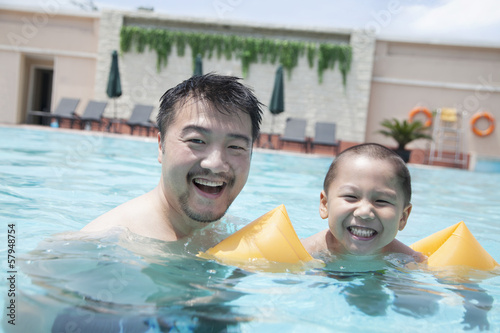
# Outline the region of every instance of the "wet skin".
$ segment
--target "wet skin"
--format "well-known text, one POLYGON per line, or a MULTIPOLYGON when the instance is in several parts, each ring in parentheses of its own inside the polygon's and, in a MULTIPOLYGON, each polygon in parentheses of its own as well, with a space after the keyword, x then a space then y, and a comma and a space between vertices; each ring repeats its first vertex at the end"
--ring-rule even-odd
POLYGON ((359 255, 370 255, 383 252, 383 248, 393 241, 397 233, 405 227, 412 205, 405 207, 402 191, 395 176, 394 167, 387 161, 360 156, 354 156, 343 161, 338 170, 337 175, 328 189, 328 196, 323 190, 320 201, 320 214, 323 219, 328 218, 330 232, 327 236, 328 249, 332 252, 359 255))
POLYGON ((167 129, 163 143, 159 135, 159 151, 158 160, 162 165, 162 173, 160 183, 161 190, 166 204, 164 208, 176 228, 189 233, 189 229, 196 229, 200 227, 200 223, 204 224, 220 219, 246 183, 249 171, 252 148, 252 132, 250 116, 240 111, 236 111, 229 115, 208 109, 201 103, 188 103, 177 113, 173 122, 167 129))

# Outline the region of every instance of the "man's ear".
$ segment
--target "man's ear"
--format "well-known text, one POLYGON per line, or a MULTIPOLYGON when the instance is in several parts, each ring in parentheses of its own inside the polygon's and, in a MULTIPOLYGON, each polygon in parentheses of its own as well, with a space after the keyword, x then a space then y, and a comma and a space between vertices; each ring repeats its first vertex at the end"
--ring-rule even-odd
POLYGON ((328 202, 326 192, 323 190, 320 195, 320 199, 319 212, 322 219, 324 219, 328 218, 328 202))
POLYGON ((404 229, 407 223, 407 221, 412 209, 412 204, 409 204, 408 206, 404 208, 402 215, 402 216, 399 222, 399 226, 398 230, 401 231, 404 229))
POLYGON ((161 165, 162 162, 163 148, 161 134, 159 131, 157 135, 158 139, 158 161, 161 165))

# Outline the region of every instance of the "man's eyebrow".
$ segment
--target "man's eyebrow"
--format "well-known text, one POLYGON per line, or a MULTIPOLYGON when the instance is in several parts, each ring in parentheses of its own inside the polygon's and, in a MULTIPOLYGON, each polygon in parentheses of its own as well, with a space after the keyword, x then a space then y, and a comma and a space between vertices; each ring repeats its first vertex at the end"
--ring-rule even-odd
POLYGON ((181 135, 185 135, 189 133, 190 132, 198 132, 202 134, 206 134, 208 135, 211 131, 203 127, 194 125, 189 125, 185 127, 184 127, 181 132, 181 135))
MULTIPOLYGON (((204 135, 209 135, 213 132, 205 127, 193 125, 189 125, 185 127, 181 130, 181 135, 186 135, 190 132, 197 132, 204 135)), ((239 140, 243 140, 249 146, 251 145, 252 139, 248 136, 242 134, 236 133, 228 133, 228 135, 227 136, 233 139, 239 140)))

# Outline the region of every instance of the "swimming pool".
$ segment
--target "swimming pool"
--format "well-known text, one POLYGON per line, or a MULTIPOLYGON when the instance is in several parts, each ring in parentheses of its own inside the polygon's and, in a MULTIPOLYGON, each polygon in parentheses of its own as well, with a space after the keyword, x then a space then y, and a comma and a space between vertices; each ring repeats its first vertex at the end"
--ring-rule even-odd
MULTIPOLYGON (((30 128, 0 127, 0 214, 2 222, 2 239, 6 240, 9 225, 16 225, 16 329, 20 332, 49 332, 53 324, 57 332, 75 332, 86 327, 107 327, 106 332, 130 329, 134 332, 200 331, 259 332, 382 332, 461 331, 471 326, 500 330, 500 278, 498 274, 462 281, 404 267, 397 255, 375 263, 364 273, 347 273, 335 265, 303 272, 250 272, 198 258, 190 242, 162 243, 127 233, 109 232, 98 239, 80 236, 74 232, 102 213, 153 188, 159 180, 160 166, 156 161, 157 146, 154 140, 136 140, 30 128)), ((500 220, 500 174, 410 166, 413 182, 413 209, 407 227, 397 238, 408 244, 462 220, 485 248, 498 262, 500 247, 497 237, 500 220)), ((255 151, 249 181, 228 212, 232 217, 224 225, 228 234, 281 204, 285 205, 299 237, 304 237, 326 228, 326 222, 319 218, 318 206, 323 177, 332 159, 255 151)), ((3 276, 1 284, 3 313, 1 326, 5 332, 15 331, 8 321, 9 288, 7 260, 8 247, 1 246, 3 276)))
POLYGON ((474 170, 480 172, 489 172, 500 173, 500 160, 496 158, 495 158, 481 157, 483 158, 478 158, 475 164, 474 170))

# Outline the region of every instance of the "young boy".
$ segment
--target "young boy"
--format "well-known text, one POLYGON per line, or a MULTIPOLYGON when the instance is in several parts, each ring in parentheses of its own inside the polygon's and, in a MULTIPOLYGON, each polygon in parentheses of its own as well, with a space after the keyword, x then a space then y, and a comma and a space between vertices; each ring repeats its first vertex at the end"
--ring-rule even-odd
POLYGON ((397 232, 404 228, 412 208, 411 201, 411 181, 410 174, 403 160, 395 153, 386 147, 372 143, 368 143, 349 148, 337 156, 331 165, 324 181, 324 188, 320 196, 320 216, 324 219, 328 219, 329 228, 301 241, 309 253, 315 257, 348 254, 361 256, 388 253, 402 253, 410 255, 418 262, 424 261, 425 256, 419 252, 413 250, 395 239, 397 232))

